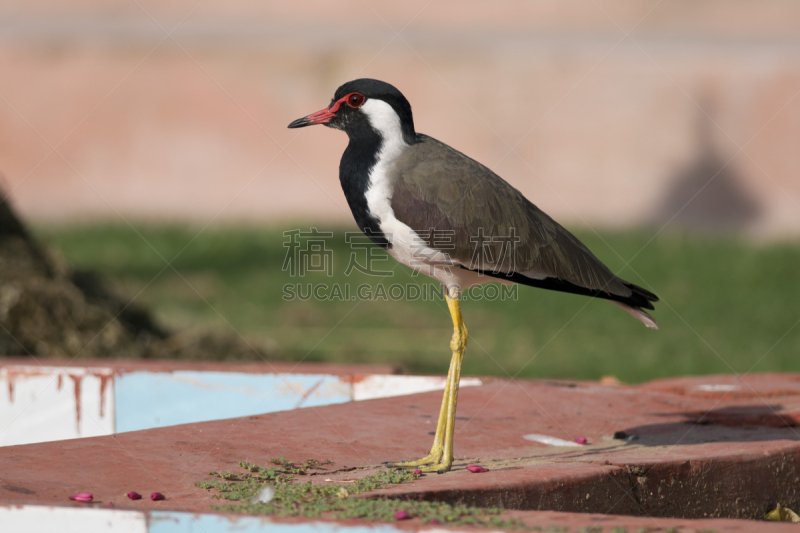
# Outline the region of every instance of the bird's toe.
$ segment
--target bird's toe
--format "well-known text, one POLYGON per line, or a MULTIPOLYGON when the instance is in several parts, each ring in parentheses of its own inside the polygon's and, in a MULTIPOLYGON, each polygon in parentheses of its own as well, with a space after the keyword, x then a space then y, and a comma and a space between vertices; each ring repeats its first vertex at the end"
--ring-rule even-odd
POLYGON ((423 473, 433 473, 442 474, 447 472, 451 470, 452 463, 438 463, 420 467, 419 470, 423 473))

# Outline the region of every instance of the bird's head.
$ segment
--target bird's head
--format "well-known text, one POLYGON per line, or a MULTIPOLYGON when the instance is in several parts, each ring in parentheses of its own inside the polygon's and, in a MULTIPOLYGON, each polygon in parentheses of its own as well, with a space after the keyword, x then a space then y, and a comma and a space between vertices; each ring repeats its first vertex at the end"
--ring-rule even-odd
POLYGON ((344 84, 337 89, 329 107, 294 121, 287 127, 298 128, 318 124, 345 131, 351 139, 379 134, 384 137, 391 133, 400 133, 407 144, 413 143, 416 138, 410 104, 400 91, 390 84, 375 79, 357 79, 344 84))

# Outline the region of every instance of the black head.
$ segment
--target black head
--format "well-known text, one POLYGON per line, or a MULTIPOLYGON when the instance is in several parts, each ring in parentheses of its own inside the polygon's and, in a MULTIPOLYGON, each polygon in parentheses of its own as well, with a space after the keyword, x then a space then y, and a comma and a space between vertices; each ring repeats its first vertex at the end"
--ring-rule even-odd
POLYGON ((398 117, 404 141, 411 145, 416 139, 411 106, 402 93, 390 84, 375 79, 357 79, 344 84, 337 89, 329 107, 290 123, 289 128, 298 128, 316 124, 323 124, 329 127, 345 131, 351 139, 372 135, 382 129, 373 121, 388 120, 394 118, 385 116, 386 107, 369 104, 370 100, 378 100, 388 105, 398 117))

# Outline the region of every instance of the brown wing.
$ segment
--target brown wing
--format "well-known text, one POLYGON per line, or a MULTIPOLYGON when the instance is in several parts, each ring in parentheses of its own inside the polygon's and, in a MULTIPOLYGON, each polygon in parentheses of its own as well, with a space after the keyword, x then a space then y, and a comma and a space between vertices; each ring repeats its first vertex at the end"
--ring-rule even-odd
POLYGON ((654 300, 655 296, 640 289, 649 296, 634 302, 626 302, 639 288, 617 277, 575 237, 529 201, 517 190, 483 165, 433 138, 421 136, 421 141, 405 151, 393 169, 395 184, 391 204, 395 216, 420 234, 429 246, 448 252, 453 260, 466 268, 485 272, 490 268, 520 282, 541 287, 604 297, 650 308, 647 300, 654 300), (452 242, 447 241, 446 235, 452 235, 452 242))

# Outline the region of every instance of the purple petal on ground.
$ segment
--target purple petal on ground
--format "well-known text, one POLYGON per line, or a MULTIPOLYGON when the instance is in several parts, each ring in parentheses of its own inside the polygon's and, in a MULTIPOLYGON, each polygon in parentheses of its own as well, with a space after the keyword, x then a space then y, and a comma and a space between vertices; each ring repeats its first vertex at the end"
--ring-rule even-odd
POLYGON ((138 493, 134 491, 131 491, 126 494, 127 497, 132 500, 138 500, 142 498, 142 496, 138 493))
POLYGON ((403 520, 411 518, 408 512, 408 511, 403 510, 405 511, 399 511, 395 513, 395 519, 398 520, 403 520))
POLYGON ((165 500, 165 496, 162 493, 158 492, 153 492, 155 493, 151 493, 150 498, 153 501, 165 500))
POLYGON ((465 467, 467 468, 466 469, 473 473, 477 473, 488 472, 489 470, 481 466, 477 465, 469 465, 465 467))
POLYGON ((93 497, 92 493, 82 492, 69 497, 69 499, 75 501, 83 503, 87 503, 93 501, 93 497))
POLYGON ((578 437, 574 439, 576 443, 583 445, 587 444, 588 442, 587 438, 585 437, 578 437))
POLYGON ((421 475, 422 473, 423 472, 419 469, 417 469, 413 471, 413 474, 416 475, 421 475))

